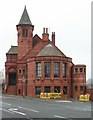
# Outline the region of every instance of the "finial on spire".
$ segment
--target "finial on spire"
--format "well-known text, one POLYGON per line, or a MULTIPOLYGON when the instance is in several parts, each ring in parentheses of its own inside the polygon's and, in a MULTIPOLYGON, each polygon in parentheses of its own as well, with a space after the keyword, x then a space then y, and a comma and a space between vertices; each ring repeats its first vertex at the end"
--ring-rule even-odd
POLYGON ((26 8, 26 4, 24 8, 25 10, 26 8))

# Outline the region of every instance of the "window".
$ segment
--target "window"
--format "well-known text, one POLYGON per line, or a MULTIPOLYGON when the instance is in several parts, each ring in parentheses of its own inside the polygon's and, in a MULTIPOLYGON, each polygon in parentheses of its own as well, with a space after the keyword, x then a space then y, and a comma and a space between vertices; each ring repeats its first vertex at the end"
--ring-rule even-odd
POLYGON ((22 37, 26 36, 25 35, 25 29, 23 29, 22 32, 22 37))
POLYGON ((50 93, 51 91, 51 87, 49 86, 45 86, 44 89, 45 94, 46 93, 50 93))
POLYGON ((79 72, 78 71, 78 68, 75 68, 75 73, 79 72))
POLYGON ((35 91, 36 95, 40 95, 41 91, 41 86, 35 86, 35 91))
POLYGON ((23 29, 22 32, 22 37, 28 37, 28 29, 23 29))
POLYGON ((50 77, 50 62, 45 62, 45 77, 50 77))
POLYGON ((64 81, 67 81, 67 79, 64 79, 64 81))
POLYGON ((25 73, 25 69, 23 69, 23 73, 25 73))
POLYGON ((11 85, 16 85, 16 73, 14 72, 10 72, 12 73, 8 73, 8 84, 11 85))
POLYGON ((60 93, 60 86, 54 86, 54 92, 59 93, 60 93))
POLYGON ((66 63, 63 63, 63 68, 62 66, 63 70, 63 74, 62 72, 64 78, 65 76, 66 78, 66 63))
POLYGON ((80 68, 80 72, 83 72, 83 70, 84 69, 80 68))
POLYGON ((64 86, 63 89, 63 94, 67 94, 67 86, 64 86))
POLYGON ((54 62, 54 77, 60 77, 60 66, 59 62, 54 62))
POLYGON ((19 73, 21 73, 21 70, 19 70, 19 73))
POLYGON ((39 79, 41 76, 41 63, 36 63, 36 75, 39 79))
POLYGON ((83 86, 80 86, 80 91, 83 92, 83 86))
POLYGON ((28 29, 26 29, 26 37, 28 37, 28 29))
POLYGON ((75 91, 79 90, 78 89, 78 86, 75 86, 75 91))
POLYGON ((20 89, 18 89, 18 94, 20 94, 20 89))

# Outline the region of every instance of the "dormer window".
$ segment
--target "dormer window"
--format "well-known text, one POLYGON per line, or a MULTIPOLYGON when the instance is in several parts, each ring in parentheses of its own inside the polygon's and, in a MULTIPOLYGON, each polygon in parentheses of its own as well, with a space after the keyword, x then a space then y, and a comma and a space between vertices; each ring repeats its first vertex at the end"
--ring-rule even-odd
POLYGON ((28 29, 23 29, 22 32, 22 37, 28 37, 28 29))

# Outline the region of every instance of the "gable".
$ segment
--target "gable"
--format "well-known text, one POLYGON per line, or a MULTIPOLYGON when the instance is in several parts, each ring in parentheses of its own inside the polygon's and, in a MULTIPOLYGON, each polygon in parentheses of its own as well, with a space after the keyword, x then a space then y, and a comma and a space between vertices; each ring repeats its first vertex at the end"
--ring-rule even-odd
POLYGON ((33 38, 33 47, 41 41, 41 38, 36 34, 33 38))
POLYGON ((62 55, 53 45, 49 44, 47 45, 36 55, 37 57, 44 56, 60 56, 61 58, 62 55))

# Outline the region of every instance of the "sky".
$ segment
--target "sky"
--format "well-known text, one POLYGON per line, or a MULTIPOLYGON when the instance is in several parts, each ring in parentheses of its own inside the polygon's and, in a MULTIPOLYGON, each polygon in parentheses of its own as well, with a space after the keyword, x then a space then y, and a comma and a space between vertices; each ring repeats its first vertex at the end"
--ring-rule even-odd
POLYGON ((1 72, 5 68, 6 54, 11 46, 12 45, 16 46, 17 44, 17 33, 16 26, 18 23, 24 10, 25 4, 31 21, 34 26, 34 35, 37 34, 41 37, 43 32, 43 27, 48 27, 49 33, 50 34, 49 38, 51 39, 51 33, 55 31, 56 39, 56 45, 67 57, 71 57, 74 64, 85 64, 86 66, 86 79, 92 78, 91 77, 91 0, 1 0, 0 3, 0 59, 0 70, 1 72))

